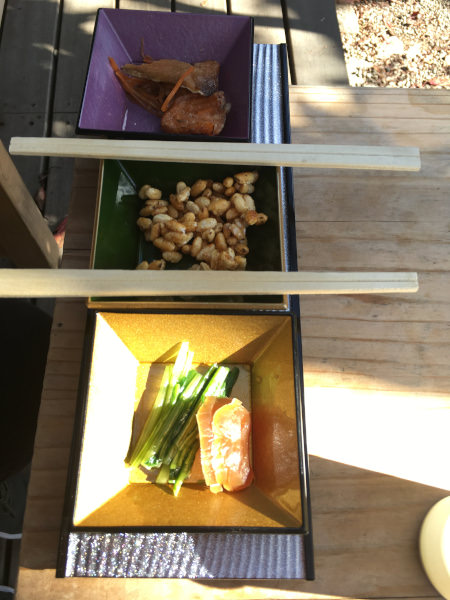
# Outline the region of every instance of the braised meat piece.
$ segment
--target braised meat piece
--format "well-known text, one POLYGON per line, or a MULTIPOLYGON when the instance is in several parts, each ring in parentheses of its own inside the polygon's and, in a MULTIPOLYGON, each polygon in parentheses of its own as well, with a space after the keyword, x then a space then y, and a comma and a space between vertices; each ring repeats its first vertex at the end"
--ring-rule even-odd
POLYGON ((180 96, 175 98, 169 108, 162 117, 161 122, 161 127, 166 133, 186 135, 197 134, 213 136, 219 134, 222 130, 225 124, 226 116, 230 109, 230 104, 226 103, 224 92, 220 91, 207 97, 203 96, 188 94, 180 96))
MULTIPOLYGON (((180 78, 191 66, 191 64, 181 61, 170 59, 163 59, 139 65, 127 64, 122 67, 122 71, 131 76, 145 79, 149 79, 155 82, 175 84, 180 78)), ((192 65, 195 69, 182 81, 182 87, 187 89, 194 93, 209 96, 218 90, 218 81, 220 65, 217 61, 203 61, 192 65)))

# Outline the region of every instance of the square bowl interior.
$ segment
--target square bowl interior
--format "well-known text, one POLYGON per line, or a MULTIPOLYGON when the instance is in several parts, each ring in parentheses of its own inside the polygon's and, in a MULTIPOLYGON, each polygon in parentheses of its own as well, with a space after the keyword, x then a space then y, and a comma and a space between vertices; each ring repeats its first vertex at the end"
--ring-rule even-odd
POLYGON ((299 361, 293 314, 242 314, 238 315, 110 312, 97 312, 94 319, 91 360, 83 375, 85 379, 84 416, 72 524, 77 527, 124 528, 240 528, 253 530, 302 531, 303 498, 301 478, 301 448, 298 419, 299 394, 297 373, 299 361), (240 374, 233 392, 250 409, 252 422, 252 462, 255 478, 250 487, 240 492, 212 494, 204 484, 184 482, 178 497, 174 497, 168 487, 135 478, 135 470, 127 468, 124 462, 132 436, 138 434, 139 410, 148 411, 158 390, 162 365, 173 347, 183 339, 189 341, 190 349, 194 351, 194 363, 209 365, 215 362, 239 366, 240 374))
MULTIPOLYGON (((191 185, 198 179, 210 179, 221 181, 226 177, 242 171, 257 170, 259 174, 253 195, 257 211, 269 215, 265 225, 248 227, 247 232, 249 251, 247 258, 247 271, 282 271, 284 267, 284 244, 281 214, 279 170, 275 167, 257 167, 246 165, 214 165, 134 161, 106 160, 103 164, 97 210, 97 216, 90 267, 97 269, 134 269, 143 260, 150 261, 161 258, 161 251, 150 242, 146 242, 136 223, 143 202, 135 192, 145 183, 162 190, 164 199, 174 192, 178 180, 191 185)), ((280 303, 284 298, 276 296, 251 296, 235 297, 226 297, 226 302, 261 303, 280 303)), ((196 262, 191 256, 186 256, 177 264, 167 263, 166 269, 187 269, 196 262)), ((220 297, 202 298, 211 302, 217 302, 220 297)), ((159 298, 163 303, 174 299, 168 298, 159 298)))
POLYGON ((116 137, 144 137, 158 139, 182 139, 178 136, 163 133, 160 126, 160 119, 128 99, 109 64, 108 58, 112 57, 119 66, 132 62, 141 62, 141 41, 145 53, 155 59, 175 59, 191 63, 216 59, 220 64, 219 89, 224 91, 227 101, 232 105, 224 128, 218 136, 190 136, 191 139, 250 141, 251 83, 253 40, 253 20, 248 17, 225 15, 208 15, 116 9, 99 9, 91 49, 91 53, 78 122, 77 133, 85 134, 104 133, 116 137))

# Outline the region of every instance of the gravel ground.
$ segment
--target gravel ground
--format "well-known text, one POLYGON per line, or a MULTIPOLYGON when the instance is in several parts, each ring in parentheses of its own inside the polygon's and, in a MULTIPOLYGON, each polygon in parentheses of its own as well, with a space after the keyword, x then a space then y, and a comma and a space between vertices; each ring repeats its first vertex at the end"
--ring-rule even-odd
POLYGON ((337 15, 345 54, 350 85, 358 87, 365 86, 450 89, 450 0, 336 0, 337 15))

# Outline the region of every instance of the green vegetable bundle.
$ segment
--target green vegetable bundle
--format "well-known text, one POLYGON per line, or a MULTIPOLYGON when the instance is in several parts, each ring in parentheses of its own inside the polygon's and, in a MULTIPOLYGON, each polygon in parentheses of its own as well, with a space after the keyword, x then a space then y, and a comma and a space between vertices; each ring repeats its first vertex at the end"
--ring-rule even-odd
POLYGON ((192 368, 193 354, 189 349, 189 342, 182 342, 175 363, 165 368, 159 391, 136 445, 127 461, 130 466, 137 467, 141 465, 148 469, 160 469, 155 483, 163 484, 172 483, 174 496, 178 495, 181 486, 191 470, 199 445, 199 439, 196 418, 196 413, 207 396, 229 396, 239 373, 239 369, 213 364, 203 375, 192 368))

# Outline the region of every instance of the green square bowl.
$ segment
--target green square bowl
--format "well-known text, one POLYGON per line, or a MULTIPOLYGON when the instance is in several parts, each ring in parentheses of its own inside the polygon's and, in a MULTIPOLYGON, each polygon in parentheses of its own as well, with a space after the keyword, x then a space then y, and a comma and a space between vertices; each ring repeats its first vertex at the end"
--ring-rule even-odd
MULTIPOLYGON (((150 261, 161 258, 161 251, 150 242, 146 242, 136 223, 143 202, 136 193, 145 183, 163 191, 163 198, 168 198, 170 193, 174 193, 177 182, 182 181, 191 186, 197 179, 211 179, 221 181, 226 177, 243 171, 257 170, 259 174, 253 195, 257 211, 268 215, 268 221, 262 226, 248 227, 247 232, 249 251, 247 258, 247 271, 281 271, 286 270, 284 256, 284 238, 282 230, 280 171, 277 167, 257 167, 250 165, 231 165, 105 160, 102 164, 91 258, 91 269, 110 269, 133 270, 143 260, 150 261)), ((95 308, 120 307, 197 307, 208 306, 229 308, 232 303, 236 308, 251 307, 287 309, 287 298, 283 296, 207 296, 184 298, 178 297, 90 298, 88 304, 95 308)), ((182 270, 190 267, 197 261, 186 254, 178 264, 167 263, 166 269, 182 270)))

